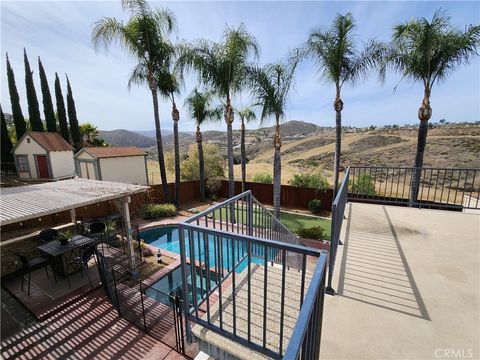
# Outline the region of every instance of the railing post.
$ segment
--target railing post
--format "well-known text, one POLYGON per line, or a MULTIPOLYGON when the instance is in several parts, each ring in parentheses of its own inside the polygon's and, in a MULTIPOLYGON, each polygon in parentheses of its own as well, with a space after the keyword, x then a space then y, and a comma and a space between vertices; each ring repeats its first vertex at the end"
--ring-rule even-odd
POLYGON ((250 191, 248 198, 248 235, 253 236, 253 197, 250 191))
POLYGON ((336 206, 333 202, 332 207, 332 214, 331 231, 331 235, 329 251, 328 272, 328 285, 325 290, 326 293, 335 297, 336 293, 332 286, 333 273, 335 257, 335 245, 336 239, 335 241, 336 235, 335 223, 336 217, 336 206))
MULTIPOLYGON (((182 285, 183 293, 183 300, 185 321, 186 337, 188 342, 191 343, 192 341, 192 336, 190 327, 189 314, 189 297, 187 277, 186 268, 187 265, 186 260, 185 237, 184 236, 185 230, 183 226, 179 223, 179 236, 181 259, 182 285)), ((188 241, 193 241, 193 239, 191 240, 188 241)))

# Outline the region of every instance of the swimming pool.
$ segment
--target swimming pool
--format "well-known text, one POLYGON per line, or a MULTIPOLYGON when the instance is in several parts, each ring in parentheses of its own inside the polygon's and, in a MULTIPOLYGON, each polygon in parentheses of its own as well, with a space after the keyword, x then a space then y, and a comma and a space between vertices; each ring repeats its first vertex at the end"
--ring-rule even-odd
MULTIPOLYGON (((207 244, 209 256, 208 257, 210 269, 218 269, 218 272, 224 271, 228 272, 232 270, 234 263, 237 274, 241 272, 248 266, 247 251, 247 242, 236 240, 226 237, 219 238, 209 235, 207 244), (217 265, 217 258, 219 260, 217 265)), ((140 232, 140 238, 148 244, 158 248, 167 250, 180 255, 179 230, 177 225, 170 226, 162 226, 149 229, 140 232)), ((193 245, 194 247, 195 261, 205 264, 205 255, 206 251, 205 244, 203 237, 199 240, 198 233, 194 233, 193 245)), ((262 264, 264 262, 263 247, 254 247, 252 253, 252 263, 262 264)), ((190 258, 190 243, 188 237, 188 232, 185 232, 186 248, 186 256, 190 258)), ((269 250, 268 259, 270 260, 276 256, 275 250, 269 250)))
MULTIPOLYGON (((145 294, 156 301, 169 304, 172 293, 175 292, 183 299, 182 275, 180 266, 163 277, 158 281, 145 290, 145 294)), ((206 276, 201 277, 196 276, 196 292, 197 302, 199 302, 205 297, 206 291, 206 276)), ((189 301, 192 305, 192 291, 191 276, 188 276, 189 301)), ((214 288, 216 284, 216 279, 215 274, 211 271, 210 278, 210 288, 214 288)))

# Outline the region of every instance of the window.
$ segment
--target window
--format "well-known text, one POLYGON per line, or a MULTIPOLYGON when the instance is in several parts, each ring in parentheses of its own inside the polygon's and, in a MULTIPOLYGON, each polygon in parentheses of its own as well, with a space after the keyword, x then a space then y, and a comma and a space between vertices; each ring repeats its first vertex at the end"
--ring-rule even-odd
POLYGON ((30 171, 29 166, 28 157, 26 156, 18 156, 17 159, 18 167, 18 171, 21 172, 28 172, 30 171))

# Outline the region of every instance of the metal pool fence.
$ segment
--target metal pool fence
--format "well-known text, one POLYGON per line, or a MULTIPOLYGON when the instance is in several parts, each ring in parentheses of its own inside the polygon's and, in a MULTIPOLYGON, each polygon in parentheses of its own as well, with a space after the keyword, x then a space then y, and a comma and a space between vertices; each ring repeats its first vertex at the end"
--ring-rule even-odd
MULTIPOLYGON (((318 351, 320 345, 321 323, 325 282, 326 255, 316 250, 298 245, 298 238, 285 227, 247 191, 194 216, 179 224, 180 248, 182 265, 183 293, 191 293, 191 304, 184 303, 187 338, 191 338, 190 321, 275 359, 293 358, 283 355, 288 353, 310 357, 318 351), (286 308, 295 310, 302 320, 295 321, 298 332, 295 339, 296 350, 287 341, 292 329, 288 326, 286 308), (313 274, 307 272, 307 257, 314 257, 315 269, 313 274), (273 334, 268 327, 273 318, 278 329, 273 334), (297 285, 299 292, 285 294, 297 285), (274 301, 276 305, 275 311, 271 308, 274 301), (294 277, 295 282, 286 284, 294 277)), ((293 320, 289 316, 288 324, 293 320)))

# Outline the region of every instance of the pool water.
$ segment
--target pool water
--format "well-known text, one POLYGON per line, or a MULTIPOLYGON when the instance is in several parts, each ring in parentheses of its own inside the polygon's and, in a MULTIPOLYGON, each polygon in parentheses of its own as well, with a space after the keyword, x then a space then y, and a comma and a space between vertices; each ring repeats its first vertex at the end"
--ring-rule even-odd
MULTIPOLYGON (((209 235, 207 245, 203 238, 199 239, 198 233, 194 232, 194 248, 195 260, 205 265, 205 255, 207 246, 209 255, 208 257, 210 269, 222 267, 224 271, 231 271, 233 267, 233 263, 235 263, 235 271, 239 274, 249 265, 246 257, 247 251, 247 244, 244 242, 225 237, 218 238, 216 242, 214 236, 209 235), (219 256, 218 256, 221 252, 221 261, 219 256), (220 251, 216 248, 220 247, 220 251), (217 256, 214 255, 217 251, 217 256)), ((140 233, 140 238, 148 244, 158 248, 167 250, 180 255, 179 231, 177 226, 162 226, 145 230, 140 233)), ((263 247, 253 248, 252 263, 262 264, 264 260, 263 257, 263 247)), ((185 232, 186 256, 190 258, 190 242, 188 238, 188 232, 185 232)), ((274 258, 275 254, 269 253, 268 259, 274 258)))
MULTIPOLYGON (((194 233, 193 243, 195 262, 203 267, 196 266, 195 286, 197 302, 205 297, 207 281, 206 276, 206 269, 210 268, 210 288, 215 288, 217 277, 230 272, 235 266, 235 272, 240 273, 248 266, 247 249, 247 242, 236 240, 226 237, 216 237, 209 235, 207 239, 199 238, 198 233, 194 233), (209 264, 204 263, 208 258, 209 264), (209 257, 205 256, 208 250, 209 257)), ((178 226, 161 226, 140 232, 140 237, 149 245, 175 253, 180 255, 179 231, 178 226)), ((170 300, 168 295, 175 291, 183 298, 183 293, 181 268, 179 267, 161 279, 146 290, 146 295, 168 305, 170 300)), ((264 264, 264 248, 253 245, 251 263, 264 264)), ((187 270, 188 277, 189 300, 192 304, 192 289, 191 272, 187 270)), ((190 258, 190 240, 186 231, 185 234, 186 256, 190 258)), ((272 259, 278 254, 273 250, 269 250, 267 260, 272 259)))
MULTIPOLYGON (((170 304, 170 295, 175 292, 183 299, 182 275, 180 266, 163 277, 151 286, 145 291, 146 295, 155 300, 166 304, 170 304)), ((202 278, 196 275, 196 292, 197 302, 200 302, 204 297, 206 293, 206 277, 202 278)), ((192 305, 192 290, 191 277, 188 276, 189 301, 192 305)), ((216 278, 214 273, 210 273, 210 288, 214 288, 216 284, 216 278)))

